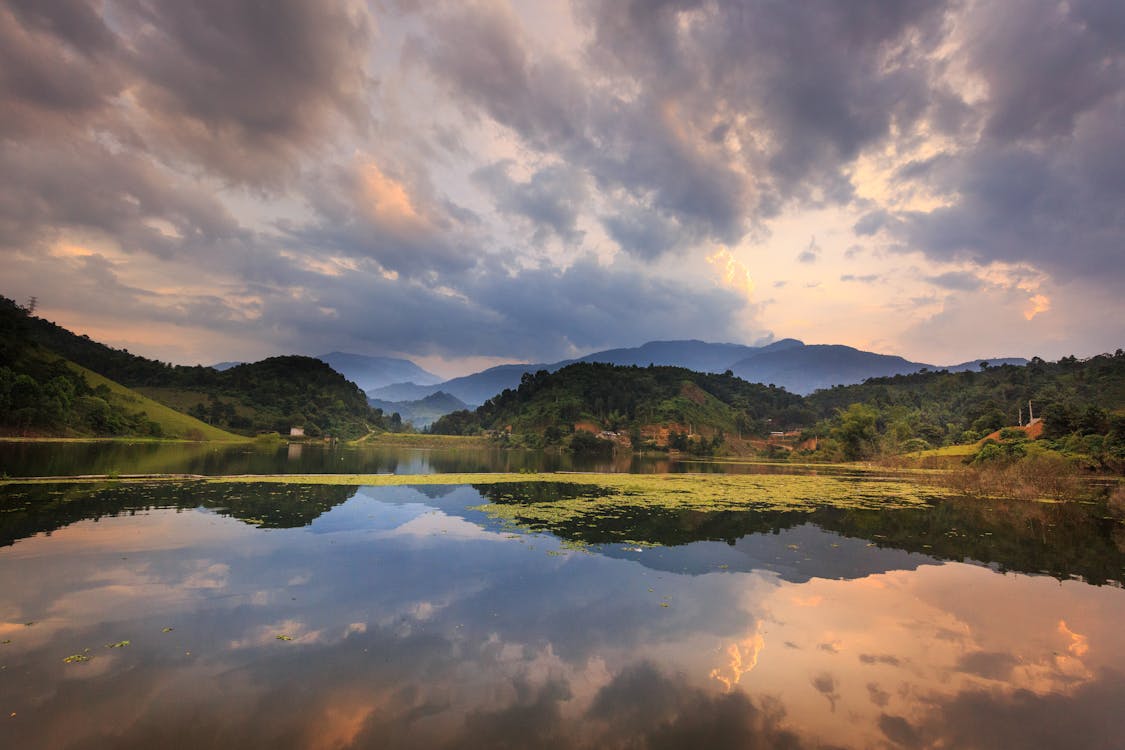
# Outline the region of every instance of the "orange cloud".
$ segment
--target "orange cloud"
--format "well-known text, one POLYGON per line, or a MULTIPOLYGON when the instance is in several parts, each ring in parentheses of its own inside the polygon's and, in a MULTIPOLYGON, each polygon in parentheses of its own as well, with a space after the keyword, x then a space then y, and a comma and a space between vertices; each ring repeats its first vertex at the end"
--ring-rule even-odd
POLYGON ((1051 299, 1047 296, 1043 294, 1034 294, 1028 302, 1028 306, 1024 311, 1024 318, 1030 321, 1038 314, 1051 310, 1051 299))
POLYGON ((416 208, 408 191, 402 183, 388 176, 373 162, 368 162, 360 169, 360 180, 361 198, 367 211, 379 224, 397 229, 408 229, 425 225, 426 221, 416 208))
POLYGON ((761 632, 762 621, 758 620, 755 624, 754 632, 749 636, 739 641, 730 644, 725 650, 729 663, 712 669, 709 676, 723 685, 728 692, 738 685, 743 676, 754 669, 757 664, 759 655, 764 645, 764 639, 761 632))
POLYGON ((718 283, 722 286, 732 289, 741 293, 748 299, 752 296, 755 286, 753 280, 747 267, 735 258, 731 252, 725 247, 720 247, 717 251, 706 257, 707 262, 715 268, 719 279, 718 283))

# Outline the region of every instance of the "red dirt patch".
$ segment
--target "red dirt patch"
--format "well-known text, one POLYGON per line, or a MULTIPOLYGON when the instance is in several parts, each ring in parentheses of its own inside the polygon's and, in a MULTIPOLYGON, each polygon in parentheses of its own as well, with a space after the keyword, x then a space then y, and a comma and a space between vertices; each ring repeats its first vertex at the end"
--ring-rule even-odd
POLYGON ((692 402, 698 405, 704 404, 707 400, 707 394, 695 384, 690 382, 685 382, 682 387, 680 395, 692 402))

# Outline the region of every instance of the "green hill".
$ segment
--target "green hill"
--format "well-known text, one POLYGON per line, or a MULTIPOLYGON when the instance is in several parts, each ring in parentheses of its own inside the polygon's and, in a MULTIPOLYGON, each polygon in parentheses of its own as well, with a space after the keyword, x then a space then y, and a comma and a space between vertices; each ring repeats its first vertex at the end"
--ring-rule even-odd
POLYGON ((486 429, 535 436, 547 443, 560 442, 568 433, 609 431, 627 435, 631 445, 651 443, 703 450, 729 437, 769 432, 772 425, 812 425, 816 416, 801 405, 802 397, 778 388, 748 383, 728 374, 706 374, 675 367, 630 367, 593 363, 576 363, 549 374, 546 370, 525 374, 518 389, 507 389, 472 412, 462 411, 447 415, 436 421, 431 430, 441 434, 472 434, 486 429), (688 441, 684 433, 695 437, 688 441))
POLYGON ((8 339, 3 347, 5 364, 0 365, 0 434, 31 436, 93 437, 112 436, 152 437, 203 440, 238 440, 242 438, 167 407, 113 381, 45 350, 36 344, 26 343, 22 346, 8 339))
MULTIPOLYGON (((10 391, 20 373, 53 390, 43 401, 41 413, 0 403, 4 416, 0 420, 10 432, 26 432, 34 424, 42 434, 68 434, 78 429, 81 434, 162 434, 166 423, 177 437, 186 429, 215 428, 203 434, 220 435, 226 430, 248 435, 267 431, 288 432, 291 426, 303 427, 307 436, 330 435, 351 439, 389 426, 381 411, 370 407, 362 390, 320 360, 298 356, 275 357, 221 371, 199 366, 176 366, 146 358, 102 344, 31 315, 10 300, 0 297, 0 362, 9 362, 10 391), (122 408, 110 410, 114 414, 143 402, 145 414, 157 414, 155 401, 166 407, 159 418, 146 419, 162 427, 158 430, 141 419, 125 419, 119 414, 110 422, 85 420, 84 413, 73 413, 74 409, 85 408, 86 402, 75 402, 69 393, 56 393, 62 382, 49 385, 63 371, 46 363, 53 357, 70 361, 126 389, 139 392, 118 400, 122 408), (173 419, 173 411, 185 413, 173 419), (188 415, 194 420, 186 428, 188 415)), ((84 389, 75 382, 76 392, 82 395, 84 389)))

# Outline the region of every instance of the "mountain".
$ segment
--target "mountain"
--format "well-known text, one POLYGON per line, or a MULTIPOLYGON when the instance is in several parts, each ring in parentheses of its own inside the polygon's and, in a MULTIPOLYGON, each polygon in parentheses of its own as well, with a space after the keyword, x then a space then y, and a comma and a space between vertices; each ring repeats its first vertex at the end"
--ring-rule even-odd
MULTIPOLYGON (((502 365, 430 386, 408 381, 368 390, 369 399, 379 401, 406 401, 420 399, 440 390, 470 405, 479 405, 506 389, 517 389, 524 374, 543 370, 554 372, 575 362, 600 363, 645 367, 649 365, 681 367, 699 372, 721 373, 729 369, 744 380, 775 385, 804 395, 820 388, 859 383, 868 378, 911 373, 925 369, 958 371, 977 369, 982 359, 945 368, 929 364, 909 361, 901 357, 872 353, 841 345, 809 345, 788 337, 760 347, 725 343, 711 343, 697 340, 653 341, 637 347, 612 349, 550 364, 524 364, 502 365)), ((1027 364, 1023 358, 985 360, 993 364, 1027 364)))
POLYGON ((807 394, 822 388, 858 383, 868 378, 904 374, 932 367, 923 363, 911 362, 901 357, 868 352, 841 345, 802 345, 778 350, 757 352, 731 364, 730 368, 737 376, 752 382, 773 383, 793 392, 807 394))
POLYGON ((424 387, 416 382, 395 384, 368 391, 368 397, 376 400, 397 401, 418 399, 440 390, 452 395, 470 405, 479 405, 506 389, 518 387, 524 374, 545 370, 551 373, 576 362, 598 363, 646 367, 650 365, 680 367, 700 372, 723 372, 735 361, 758 351, 779 350, 804 344, 792 339, 786 339, 761 347, 724 343, 711 343, 697 340, 655 341, 636 347, 599 351, 579 358, 550 363, 499 365, 480 372, 458 377, 430 387, 424 387))
POLYGON ((243 361, 224 361, 211 365, 211 368, 220 371, 224 371, 246 363, 243 361))
POLYGON ((421 399, 438 392, 444 387, 445 383, 434 386, 419 385, 412 382, 400 382, 367 391, 369 401, 403 402, 421 399))
MULTIPOLYGON (((613 349, 594 353, 557 364, 561 367, 576 361, 606 363, 615 365, 644 367, 650 364, 679 367, 699 372, 723 372, 734 362, 760 351, 761 347, 724 343, 712 343, 696 340, 656 341, 646 343, 638 347, 613 349)), ((776 342, 765 348, 779 347, 784 348, 789 341, 800 346, 800 342, 789 339, 782 342, 776 342)))
POLYGON ((951 367, 941 367, 930 364, 909 361, 902 357, 869 352, 842 345, 806 345, 795 341, 790 345, 778 348, 765 347, 730 365, 730 369, 738 376, 751 382, 772 383, 803 395, 838 385, 851 385, 861 383, 867 379, 909 374, 923 370, 941 370, 960 371, 977 369, 981 361, 986 361, 992 364, 1026 364, 1028 360, 1016 358, 1004 358, 996 360, 976 360, 951 367))
POLYGON ((985 358, 971 361, 936 369, 944 369, 950 372, 956 372, 975 371, 979 369, 982 364, 994 367, 1007 365, 1020 366, 1025 366, 1030 362, 1024 358, 985 358))
POLYGON ((441 391, 418 400, 402 401, 388 401, 369 399, 370 406, 382 410, 385 415, 398 413, 403 422, 409 422, 417 429, 425 429, 441 416, 456 411, 466 409, 467 404, 453 396, 441 391))
POLYGON ((440 383, 442 378, 421 368, 413 362, 405 359, 338 352, 331 352, 317 357, 365 391, 376 389, 396 383, 411 382, 421 386, 430 386, 440 383))

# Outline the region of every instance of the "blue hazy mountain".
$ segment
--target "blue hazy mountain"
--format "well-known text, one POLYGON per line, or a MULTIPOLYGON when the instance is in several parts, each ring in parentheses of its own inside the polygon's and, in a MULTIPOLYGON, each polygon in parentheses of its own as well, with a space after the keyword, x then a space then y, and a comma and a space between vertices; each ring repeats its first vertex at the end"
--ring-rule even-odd
POLYGON ((453 396, 442 391, 434 393, 417 400, 391 401, 368 398, 370 405, 383 411, 386 416, 397 412, 404 422, 411 422, 416 429, 423 429, 427 427, 442 415, 468 408, 467 404, 453 396))
POLYGON ((473 408, 507 388, 517 388, 524 373, 542 370, 554 371, 574 362, 602 362, 611 364, 645 366, 650 364, 676 366, 703 372, 723 372, 728 369, 749 382, 771 383, 803 395, 820 388, 859 383, 868 378, 912 373, 923 369, 956 371, 977 368, 982 360, 994 364, 1027 364, 1023 358, 998 358, 972 361, 946 367, 910 361, 902 357, 869 352, 842 345, 807 345, 797 339, 783 339, 761 346, 707 342, 695 340, 649 342, 637 347, 612 349, 554 363, 506 364, 431 385, 407 379, 367 391, 370 400, 391 402, 416 401, 441 390, 473 408))
MULTIPOLYGON (((340 352, 330 352, 316 357, 366 391, 377 389, 391 384, 409 381, 424 387, 436 385, 443 379, 423 369, 410 360, 405 359, 340 352)), ((437 389, 431 389, 426 395, 437 389)))
POLYGON ((956 371, 978 368, 981 361, 986 361, 996 365, 1005 364, 1024 365, 1028 360, 1017 358, 1001 358, 989 360, 977 360, 952 366, 941 366, 911 361, 899 356, 873 353, 841 345, 802 345, 776 349, 764 348, 732 363, 730 367, 734 374, 746 381, 777 385, 797 394, 806 395, 822 388, 860 383, 869 378, 913 373, 925 369, 934 370, 945 369, 956 371))

